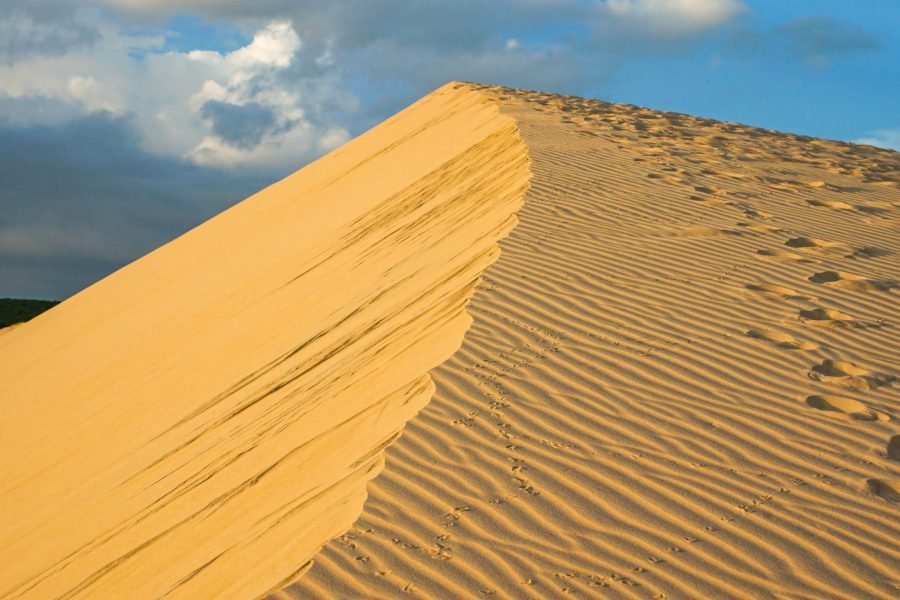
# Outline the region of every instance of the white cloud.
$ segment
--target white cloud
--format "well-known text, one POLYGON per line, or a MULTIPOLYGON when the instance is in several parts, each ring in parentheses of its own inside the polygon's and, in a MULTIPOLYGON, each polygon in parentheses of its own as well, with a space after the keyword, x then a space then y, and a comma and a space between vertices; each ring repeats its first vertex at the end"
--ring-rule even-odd
POLYGON ((198 165, 231 166, 250 164, 282 164, 287 160, 294 164, 299 164, 300 159, 324 154, 336 148, 348 140, 349 136, 346 130, 337 127, 325 130, 314 130, 307 124, 299 124, 287 133, 249 150, 243 150, 227 143, 215 136, 207 136, 190 151, 189 158, 198 165))
POLYGON ((290 66, 296 53, 301 47, 301 41, 289 21, 274 21, 259 31, 248 45, 226 54, 193 51, 187 54, 187 59, 211 66, 216 76, 204 81, 196 92, 186 100, 194 115, 199 115, 209 130, 184 156, 199 164, 234 165, 280 161, 276 153, 285 153, 289 156, 311 156, 317 152, 317 136, 323 133, 306 121, 300 93, 281 84, 278 78, 280 72, 290 66), (257 116, 256 127, 228 127, 225 118, 248 120, 248 111, 257 116), (250 135, 253 143, 248 145, 238 138, 242 133, 250 135), (221 110, 208 110, 213 105, 221 110))
POLYGON ((695 34, 722 25, 747 8, 740 0, 606 0, 601 5, 601 12, 620 24, 630 29, 643 30, 652 34, 666 36, 681 36, 695 34))
MULTIPOLYGON (((165 50, 165 36, 135 33, 105 24, 98 42, 59 56, 31 56, 9 65, 0 65, 0 100, 39 99, 66 104, 85 115, 99 110, 129 118, 139 131, 143 148, 158 154, 179 157, 204 165, 261 167, 274 171, 299 166, 349 137, 346 131, 317 117, 314 108, 331 99, 334 106, 353 107, 352 98, 340 89, 337 78, 329 75, 330 59, 316 60, 318 77, 288 77, 303 44, 290 22, 278 19, 259 29, 247 45, 227 53, 198 49, 179 52, 165 50), (254 117, 247 123, 239 122, 247 116, 254 117)), ((37 122, 45 114, 35 112, 37 122)))
POLYGON ((122 109, 114 99, 115 94, 97 82, 93 76, 81 76, 75 75, 68 80, 67 89, 71 98, 89 112, 100 111, 115 113, 122 109))
POLYGON ((900 151, 900 127, 893 129, 886 129, 876 130, 861 138, 852 141, 858 144, 866 144, 888 149, 900 151))
POLYGON ((300 39, 289 21, 275 21, 256 34, 250 44, 228 54, 227 60, 243 67, 261 65, 282 68, 289 66, 294 54, 301 46, 300 39))

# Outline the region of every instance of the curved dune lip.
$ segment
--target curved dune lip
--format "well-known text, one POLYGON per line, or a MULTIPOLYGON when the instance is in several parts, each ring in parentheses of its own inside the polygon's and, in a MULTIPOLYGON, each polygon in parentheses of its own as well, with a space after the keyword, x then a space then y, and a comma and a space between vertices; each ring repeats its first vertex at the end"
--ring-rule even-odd
MULTIPOLYGON (((534 127, 534 142, 539 145, 546 139, 552 151, 544 155, 542 146, 535 146, 538 179, 530 210, 525 211, 524 224, 509 255, 484 297, 478 297, 475 314, 490 316, 478 324, 477 334, 451 367, 440 373, 438 381, 447 385, 441 413, 430 415, 439 417, 422 423, 405 439, 403 468, 388 469, 379 494, 370 506, 365 527, 391 526, 394 546, 373 536, 367 549, 361 541, 359 550, 335 544, 326 564, 308 581, 309 589, 326 590, 341 583, 337 576, 349 580, 365 575, 353 567, 353 554, 377 556, 375 562, 391 561, 405 570, 375 572, 376 579, 351 581, 360 590, 384 583, 384 588, 396 592, 406 581, 422 580, 420 594, 432 597, 477 595, 480 590, 449 575, 446 569, 429 565, 446 565, 484 575, 484 595, 529 596, 519 585, 535 585, 536 597, 558 595, 558 585, 572 583, 571 592, 586 594, 589 572, 606 579, 606 564, 599 564, 635 548, 634 572, 654 571, 657 567, 637 567, 645 561, 666 563, 648 554, 655 538, 643 535, 642 518, 648 515, 666 528, 668 522, 680 540, 713 543, 714 549, 702 543, 695 547, 709 554, 709 563, 716 564, 727 551, 738 555, 757 544, 774 548, 790 562, 819 547, 824 561, 821 575, 805 568, 798 575, 812 584, 809 594, 825 596, 836 594, 851 597, 867 583, 851 581, 853 573, 827 574, 827 562, 835 557, 812 535, 793 536, 790 527, 767 529, 760 537, 749 534, 729 542, 698 531, 683 531, 677 516, 702 507, 689 504, 692 497, 713 498, 730 484, 717 479, 712 480, 701 470, 711 465, 686 460, 715 455, 720 446, 723 453, 745 449, 748 456, 760 449, 755 461, 775 471, 784 465, 779 456, 791 456, 796 422, 810 421, 815 430, 815 441, 802 450, 798 464, 796 486, 814 473, 815 456, 825 447, 839 447, 842 465, 851 465, 862 456, 871 457, 871 437, 877 437, 878 451, 883 449, 882 423, 893 418, 887 405, 853 389, 853 384, 868 386, 891 366, 873 357, 892 344, 891 331, 855 331, 864 327, 876 327, 874 319, 891 313, 876 311, 888 303, 880 293, 860 294, 818 286, 806 279, 813 273, 837 267, 869 276, 894 276, 889 270, 868 272, 863 261, 849 264, 845 258, 863 243, 882 243, 881 232, 856 231, 856 222, 846 223, 845 218, 863 220, 856 213, 806 208, 804 198, 814 194, 808 189, 826 186, 792 181, 794 188, 803 183, 809 187, 795 199, 763 192, 755 201, 774 213, 772 223, 782 225, 782 216, 773 198, 809 220, 807 233, 829 239, 853 241, 853 245, 824 242, 819 246, 783 245, 784 240, 800 234, 786 223, 781 235, 766 236, 737 222, 735 203, 708 212, 706 204, 722 201, 701 196, 698 188, 685 207, 702 215, 715 214, 717 219, 687 221, 678 210, 667 216, 654 211, 651 217, 602 224, 606 229, 570 239, 565 236, 601 219, 600 213, 585 209, 590 202, 633 201, 642 207, 650 203, 641 192, 645 171, 634 169, 637 188, 613 189, 619 165, 602 153, 603 172, 596 163, 585 161, 584 181, 596 181, 604 195, 578 194, 584 186, 581 177, 557 181, 549 175, 569 175, 569 157, 574 164, 578 157, 562 153, 563 139, 551 136, 550 123, 542 118, 534 127), (727 356, 741 357, 742 367, 735 375, 735 388, 727 395, 742 402, 741 411, 732 414, 730 403, 716 406, 715 419, 699 421, 704 400, 681 388, 672 379, 691 381, 694 368, 725 388, 732 380, 721 361, 727 356), (523 331, 542 331, 544 326, 554 333, 563 328, 574 342, 553 360, 531 363, 533 343, 524 344, 530 354, 516 358, 523 331), (706 274, 706 258, 713 262, 738 250, 750 266, 739 277, 715 278, 721 285, 701 281, 691 269, 706 274), (408 553, 400 542, 417 536, 424 540, 431 538, 431 523, 439 524, 441 512, 458 528, 435 538, 452 538, 445 547, 437 543, 430 559, 426 553, 408 553), (509 531, 502 542, 508 557, 518 552, 522 562, 496 578, 479 570, 490 564, 498 529, 509 531), (596 551, 578 553, 566 542, 574 530, 586 539, 597 539, 596 551), (769 412, 770 402, 785 386, 798 388, 792 404, 769 412), (644 482, 651 479, 656 482, 677 481, 703 489, 701 494, 686 494, 663 484, 648 491, 644 482), (480 482, 482 474, 491 484, 516 486, 505 497, 487 485, 476 485, 471 492, 456 498, 455 491, 467 489, 469 482, 480 482), (693 470, 680 474, 681 467, 654 454, 664 438, 669 445, 668 459, 682 458, 693 470), (490 376, 500 392, 473 393, 469 399, 468 392, 490 376), (723 326, 726 345, 719 346, 701 319, 709 314, 709 330, 723 326), (702 432, 690 428, 696 420, 717 430, 716 437, 708 442, 702 432), (609 265, 620 266, 629 276, 599 280, 609 265), (466 449, 450 466, 442 461, 449 447, 466 449), (751 436, 754 420, 750 406, 766 427, 764 435, 751 436), (546 242, 539 255, 526 232, 538 232, 546 242), (434 505, 434 519, 427 521, 415 508, 422 504, 434 505), (602 531, 592 531, 590 514, 602 511, 602 531), (749 371, 755 387, 764 388, 758 394, 742 392, 749 371), (673 337, 664 340, 643 329, 653 324, 673 337), (418 464, 434 483, 426 486, 414 477, 418 464), (549 215, 571 215, 560 227, 550 227, 549 215), (503 438, 491 433, 482 445, 479 428, 487 431, 496 426, 503 438), (526 495, 531 486, 541 495, 538 503, 531 505, 526 495), (643 275, 636 292, 619 281, 638 281, 636 275, 643 275), (631 356, 643 358, 658 349, 662 350, 652 360, 642 364, 631 356), (458 505, 472 505, 472 514, 460 517, 458 505), (645 435, 652 450, 645 454, 639 437, 645 435), (679 259, 677 267, 666 273, 668 258, 679 259), (572 576, 555 568, 568 560, 572 576), (453 549, 455 562, 435 562, 431 558, 445 559, 453 549), (721 306, 705 300, 727 298, 728 306, 721 306), (436 488, 443 492, 434 498, 422 492, 436 488), (486 473, 496 457, 497 475, 486 473), (811 381, 802 375, 810 370, 820 382, 811 381), (685 331, 678 330, 672 315, 682 322, 685 331), (689 248, 693 253, 680 257, 675 253, 689 248), (583 213, 591 215, 582 222, 573 217, 583 213), (728 220, 718 218, 719 212, 728 211, 728 220), (641 260, 646 254, 648 265, 644 273, 641 260), (468 557, 457 551, 468 544, 468 557), (684 415, 692 421, 683 425, 678 421, 684 415), (704 357, 711 357, 708 376, 704 357), (737 315, 727 312, 738 303, 737 315), (618 528, 615 534, 606 536, 613 526, 618 528), (543 549, 538 554, 532 551, 537 544, 543 549), (617 245, 627 234, 628 244, 617 245), (669 417, 679 428, 669 428, 669 417), (442 588, 457 593, 435 593, 442 588), (707 251, 725 247, 729 252, 707 251), (822 300, 802 294, 822 295, 822 300), (613 175, 608 183, 601 176, 613 175), (566 271, 570 265, 574 268, 571 276, 566 271), (853 359, 845 364, 837 358, 853 359), (768 426, 778 432, 770 436, 768 426), (384 557, 375 554, 383 547, 384 557), (497 412, 488 416, 487 407, 497 412), (857 436, 842 435, 852 430, 857 436), (520 287, 519 280, 531 280, 520 287), (405 528, 400 519, 411 522, 405 528), (585 271, 573 271, 584 265, 585 271), (640 351, 631 350, 640 343, 640 351)), ((875 470, 862 473, 850 466, 853 492, 833 498, 834 532, 866 569, 887 571, 876 549, 865 546, 866 533, 892 532, 896 527, 890 523, 858 523, 848 517, 868 508, 884 511, 893 509, 865 492, 867 477, 893 477, 897 474, 875 470)), ((698 571, 690 578, 672 574, 671 584, 683 595, 716 597, 690 591, 691 579, 701 580, 703 585, 719 585, 717 574, 697 564, 698 571)), ((663 148, 644 151, 644 141, 660 139, 662 134, 634 140, 641 157, 622 156, 622 168, 626 170, 634 159, 652 164, 651 154, 676 162, 663 148)), ((767 581, 758 584, 763 591, 744 591, 748 596, 757 597, 790 593, 785 582, 767 581)), ((701 175, 716 179, 695 181, 708 184, 703 193, 716 194, 715 184, 722 184, 720 165, 713 163, 718 172, 700 171, 701 175)), ((654 595, 651 582, 634 576, 636 594, 654 595)), ((664 187, 667 169, 659 166, 650 187, 664 187)), ((726 574, 721 586, 735 586, 744 573, 726 574)), ((739 507, 749 514, 757 510, 756 500, 739 507)), ((666 541, 667 551, 692 553, 666 541)), ((761 188, 755 177, 740 189, 761 188)), ((710 518, 706 532, 721 531, 710 518)), ((676 189, 679 198, 690 192, 682 184, 676 189)), ((759 573, 765 570, 751 558, 748 563, 759 573)), ((817 175, 811 170, 797 179, 814 179, 817 175)), ((792 493, 787 483, 779 492, 792 493)), ((522 128, 530 127, 528 113, 522 128)), ((724 521, 735 520, 727 515, 718 517, 724 521)), ((738 195, 729 188, 727 198, 738 195)), ((823 190, 817 193, 823 198, 829 195, 823 190)), ((546 119, 559 117, 551 112, 546 119)), ((748 221, 753 215, 743 211, 748 221)), ((834 176, 835 182, 848 183, 834 176)), ((869 395, 883 397, 884 392, 869 395)), ((773 496, 759 496, 767 501, 773 496)), ((695 511, 702 518, 703 509, 695 511)))
POLYGON ((513 120, 470 90, 451 92, 446 87, 336 151, 121 270, 57 309, 58 328, 28 329, 0 340, 6 371, 26 411, 3 398, 3 484, 0 503, 13 526, 0 530, 5 569, 0 569, 0 596, 34 597, 223 598, 258 597, 300 575, 321 546, 350 527, 363 508, 368 482, 383 469, 385 449, 435 392, 429 372, 457 353, 472 322, 467 305, 485 271, 500 256, 499 241, 513 230, 531 177, 530 157, 513 120), (152 288, 152 301, 130 302, 131 294, 152 288), (30 348, 39 346, 69 351, 39 357, 30 348), (39 377, 22 376, 20 364, 31 361, 39 377), (70 350, 57 340, 60 331, 75 339, 70 350), (140 335, 131 334, 130 323, 145 325, 140 335))

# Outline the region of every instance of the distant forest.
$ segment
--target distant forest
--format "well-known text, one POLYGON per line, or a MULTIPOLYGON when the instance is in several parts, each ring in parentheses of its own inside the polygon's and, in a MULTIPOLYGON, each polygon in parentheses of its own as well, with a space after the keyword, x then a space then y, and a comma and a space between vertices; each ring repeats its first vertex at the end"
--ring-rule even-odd
POLYGON ((0 298, 0 328, 29 320, 58 304, 58 301, 54 301, 23 299, 0 298))

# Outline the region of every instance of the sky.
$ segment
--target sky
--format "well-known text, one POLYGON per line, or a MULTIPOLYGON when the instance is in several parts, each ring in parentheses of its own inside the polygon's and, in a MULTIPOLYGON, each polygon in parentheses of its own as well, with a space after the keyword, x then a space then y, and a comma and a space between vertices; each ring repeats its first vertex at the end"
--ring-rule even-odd
POLYGON ((685 113, 807 135, 900 149, 900 1, 891 0, 322 0, 5 0, 0 5, 0 297, 63 299, 333 149, 450 80, 474 81, 577 95, 685 113))

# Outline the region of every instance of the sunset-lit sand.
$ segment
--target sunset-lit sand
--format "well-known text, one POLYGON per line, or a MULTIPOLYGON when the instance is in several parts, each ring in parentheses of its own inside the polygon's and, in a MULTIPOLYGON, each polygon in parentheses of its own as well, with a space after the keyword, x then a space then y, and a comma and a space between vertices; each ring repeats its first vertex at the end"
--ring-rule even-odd
POLYGON ((453 82, 363 136, 27 323, 0 334, 0 598, 599 598, 897 598, 900 590, 900 160, 894 152, 576 98, 453 82))

